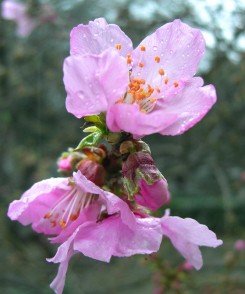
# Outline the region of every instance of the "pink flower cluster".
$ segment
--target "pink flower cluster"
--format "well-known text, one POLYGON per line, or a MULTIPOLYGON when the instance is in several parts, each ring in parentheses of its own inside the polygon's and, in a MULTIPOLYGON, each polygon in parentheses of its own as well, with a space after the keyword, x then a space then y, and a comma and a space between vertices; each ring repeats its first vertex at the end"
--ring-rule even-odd
MULTIPOLYGON (((58 273, 51 286, 56 293, 62 293, 69 261, 74 254, 79 253, 100 261, 109 262, 112 257, 126 257, 138 254, 150 254, 158 251, 163 238, 170 239, 174 247, 182 254, 189 264, 197 269, 202 267, 202 257, 199 246, 217 247, 223 243, 208 227, 200 224, 195 219, 170 216, 168 210, 163 217, 153 217, 150 212, 169 202, 170 196, 167 183, 155 166, 149 151, 140 149, 132 151, 125 160, 120 159, 124 184, 134 194, 127 198, 122 188, 104 189, 106 178, 101 158, 106 158, 106 150, 104 146, 96 149, 92 147, 75 167, 71 155, 61 158, 58 162, 59 169, 71 173, 70 177, 51 178, 35 184, 18 200, 13 201, 10 205, 8 215, 12 220, 17 220, 24 225, 31 225, 36 232, 50 236, 50 242, 60 244, 56 255, 47 261, 60 264, 58 273)), ((103 113, 106 118, 106 125, 110 133, 126 132, 133 137, 131 143, 146 135, 157 133, 164 135, 177 135, 184 132, 200 121, 216 101, 215 89, 212 85, 204 86, 201 78, 192 76, 196 73, 198 64, 204 52, 204 40, 199 30, 193 29, 179 20, 166 24, 142 41, 134 51, 130 39, 115 25, 109 24, 103 19, 97 19, 86 25, 80 25, 71 31, 71 54, 64 62, 64 81, 67 94, 66 109, 79 118, 103 113)), ((113 168, 118 162, 118 157, 110 158, 113 168)))

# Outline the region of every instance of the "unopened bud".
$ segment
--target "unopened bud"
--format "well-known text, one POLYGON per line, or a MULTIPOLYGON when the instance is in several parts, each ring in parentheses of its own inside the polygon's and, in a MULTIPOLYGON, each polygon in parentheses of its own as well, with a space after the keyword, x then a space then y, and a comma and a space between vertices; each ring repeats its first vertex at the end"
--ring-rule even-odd
POLYGON ((105 171, 104 167, 100 164, 96 162, 89 159, 84 159, 78 164, 77 169, 81 171, 84 176, 87 176, 85 177, 96 184, 96 185, 101 186, 104 184, 105 178, 105 171))

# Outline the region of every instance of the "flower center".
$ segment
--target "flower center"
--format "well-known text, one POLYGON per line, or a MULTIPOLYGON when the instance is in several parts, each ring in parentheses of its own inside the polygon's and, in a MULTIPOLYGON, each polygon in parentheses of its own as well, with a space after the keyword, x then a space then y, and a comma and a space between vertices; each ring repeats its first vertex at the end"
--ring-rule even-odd
POLYGON ((71 190, 67 192, 57 201, 52 210, 44 215, 44 219, 50 222, 51 226, 54 227, 58 225, 63 229, 66 228, 69 223, 76 220, 78 218, 81 211, 86 208, 93 202, 97 199, 96 195, 89 193, 85 193, 75 186, 71 190))

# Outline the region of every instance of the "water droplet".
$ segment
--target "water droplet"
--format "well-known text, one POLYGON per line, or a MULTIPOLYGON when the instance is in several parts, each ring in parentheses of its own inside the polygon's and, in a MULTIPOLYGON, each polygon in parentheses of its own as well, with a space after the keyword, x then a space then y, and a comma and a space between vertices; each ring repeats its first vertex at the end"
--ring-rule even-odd
POLYGON ((170 54, 173 54, 173 50, 170 50, 170 54))
POLYGON ((83 34, 83 38, 86 38, 86 34, 83 34))
POLYGON ((114 39, 112 37, 110 41, 112 44, 114 41, 114 39))
POLYGON ((157 51, 157 46, 153 46, 153 50, 156 51, 157 51))
POLYGON ((94 33, 94 37, 98 37, 98 33, 94 33))

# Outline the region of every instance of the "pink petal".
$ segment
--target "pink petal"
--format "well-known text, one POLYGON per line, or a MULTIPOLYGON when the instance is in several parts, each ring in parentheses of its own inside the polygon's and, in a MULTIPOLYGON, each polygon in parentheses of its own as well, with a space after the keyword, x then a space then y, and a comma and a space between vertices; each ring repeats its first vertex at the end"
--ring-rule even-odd
POLYGON ((135 217, 126 203, 118 197, 112 193, 108 191, 104 190, 100 188, 90 181, 79 171, 78 172, 73 174, 73 176, 76 182, 76 184, 80 186, 80 188, 90 193, 100 195, 108 213, 110 215, 121 212, 120 213, 123 222, 127 225, 132 228, 135 227, 135 217))
MULTIPOLYGON (((70 259, 74 254, 74 252, 71 246, 67 244, 66 244, 68 248, 67 252, 64 254, 59 266, 58 272, 55 278, 50 285, 50 286, 54 291, 57 294, 62 294, 63 292, 64 287, 65 283, 66 275, 70 259)), ((54 261, 52 262, 57 262, 50 259, 48 259, 49 262, 54 261)))
POLYGON ((74 28, 71 32, 70 40, 71 54, 85 54, 89 53, 94 54, 99 54, 109 48, 115 48, 116 44, 121 44, 121 49, 117 51, 124 56, 132 51, 132 42, 118 26, 114 24, 108 24, 104 18, 99 18, 92 21, 90 21, 88 25, 81 24, 74 28))
POLYGON ((173 245, 196 269, 200 269, 202 266, 202 257, 198 246, 202 246, 215 247, 222 245, 223 242, 216 237, 215 233, 209 230, 207 226, 199 224, 196 220, 188 218, 184 219, 177 217, 166 216, 161 219, 163 235, 167 236, 171 241, 173 245))
POLYGON ((119 103, 112 106, 108 111, 106 119, 108 128, 114 132, 118 132, 122 130, 128 132, 132 134, 138 138, 147 135, 160 132, 164 129, 171 125, 176 119, 176 114, 170 113, 162 114, 162 110, 156 107, 154 110, 148 113, 141 112, 137 104, 131 104, 119 103))
POLYGON ((158 221, 151 218, 141 219, 137 219, 137 227, 133 230, 132 230, 122 222, 119 216, 112 216, 98 223, 91 223, 86 226, 82 226, 74 240, 74 250, 82 252, 86 256, 102 261, 109 262, 112 256, 124 257, 136 254, 149 254, 158 251, 159 249, 162 237, 161 229, 158 221))
POLYGON ((163 116, 171 114, 175 114, 177 118, 175 122, 171 125, 159 132, 163 135, 179 135, 185 132, 199 122, 203 118, 216 102, 216 93, 215 89, 213 85, 208 85, 203 87, 199 86, 200 84, 200 78, 193 78, 187 85, 183 90, 183 91, 173 98, 169 97, 169 99, 159 101, 159 107, 162 108, 162 114, 163 116))
POLYGON ((168 185, 166 180, 165 179, 161 179, 151 185, 147 184, 144 180, 141 180, 139 184, 140 188, 140 194, 136 195, 135 199, 137 203, 150 209, 154 211, 158 209, 163 205, 169 202, 170 198, 170 194, 168 190, 168 185))
POLYGON ((68 179, 64 178, 52 178, 50 179, 44 180, 35 184, 27 191, 23 195, 19 200, 15 200, 10 204, 8 212, 8 216, 13 220, 17 220, 24 225, 34 224, 34 228, 44 216, 53 206, 59 198, 63 195, 65 191, 69 190, 68 179))
POLYGON ((197 70, 197 67, 205 51, 205 42, 200 30, 194 29, 178 20, 174 20, 172 23, 168 23, 159 28, 151 35, 146 37, 133 52, 133 69, 132 76, 137 76, 144 79, 153 86, 158 83, 160 78, 159 69, 163 69, 171 84, 176 80, 183 78, 187 79, 193 77, 197 70), (138 64, 143 63, 144 67, 140 68, 138 64), (145 46, 145 51, 141 50, 141 46, 145 46), (155 58, 161 58, 156 63, 155 58))
POLYGON ((66 58, 64 65, 64 82, 67 93, 66 105, 67 111, 79 118, 88 115, 98 114, 107 110, 108 106, 121 98, 125 94, 129 79, 128 68, 124 58, 120 57, 114 49, 110 49, 98 56, 90 55, 83 56, 75 55, 66 58))

